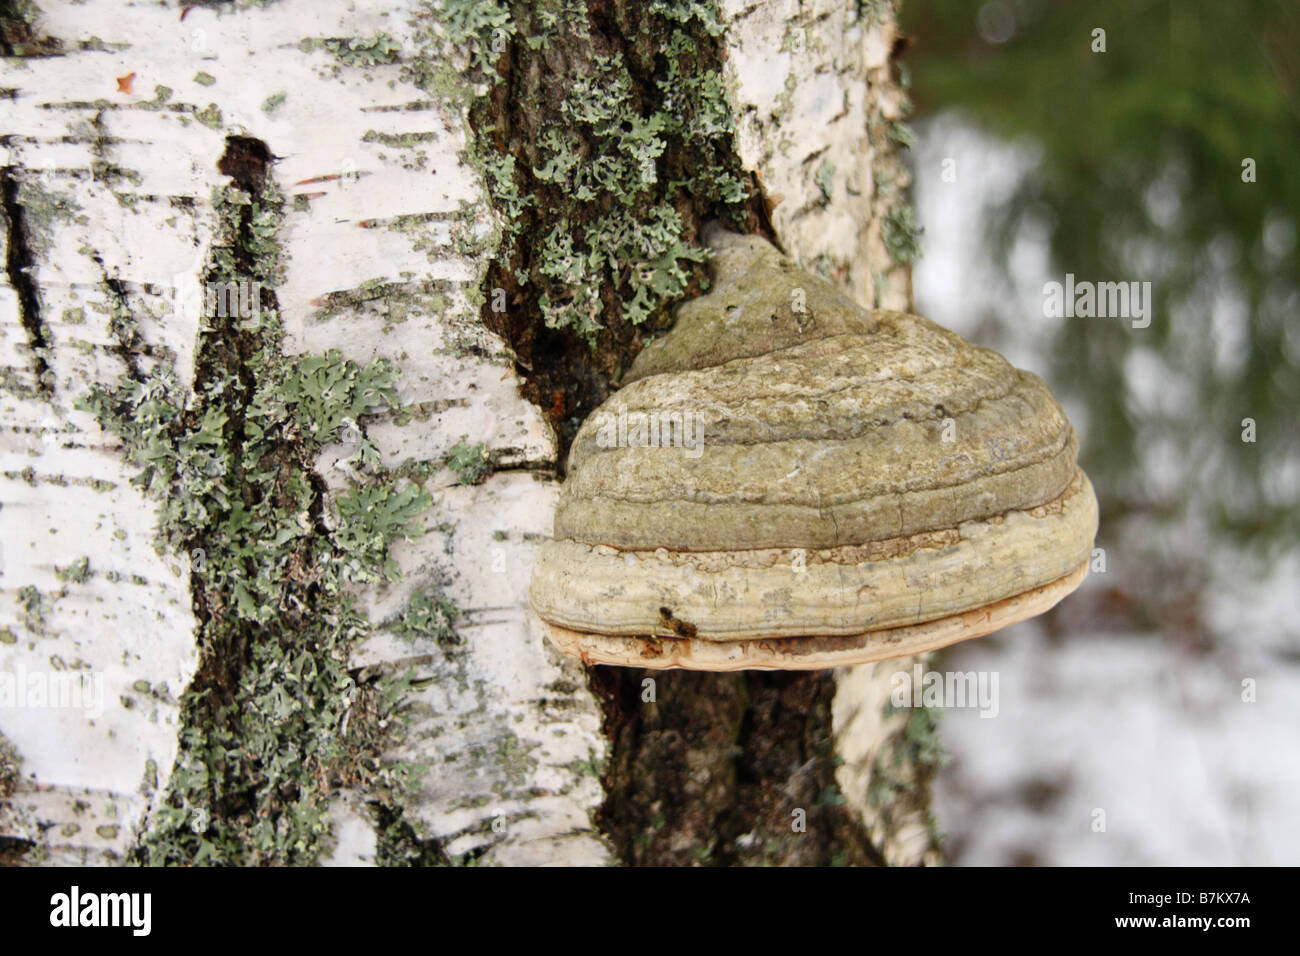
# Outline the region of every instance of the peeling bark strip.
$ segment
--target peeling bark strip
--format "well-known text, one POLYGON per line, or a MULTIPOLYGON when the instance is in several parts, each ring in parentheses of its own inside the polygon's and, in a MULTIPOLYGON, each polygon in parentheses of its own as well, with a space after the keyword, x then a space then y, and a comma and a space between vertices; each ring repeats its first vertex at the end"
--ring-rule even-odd
POLYGON ((191 584, 201 663, 183 698, 181 747, 166 793, 135 854, 144 863, 305 863, 315 861, 328 844, 327 797, 334 788, 362 784, 381 807, 411 781, 415 767, 380 763, 403 685, 401 680, 357 682, 347 668, 349 649, 368 626, 342 593, 349 582, 383 580, 389 575, 388 542, 411 529, 414 516, 429 504, 424 490, 372 473, 339 502, 340 518, 327 519, 323 483, 313 467, 320 448, 370 413, 395 406, 396 374, 383 359, 363 368, 336 355, 284 358, 276 295, 284 268, 277 236, 284 199, 268 175, 272 156, 262 141, 230 135, 218 169, 234 180, 216 198, 220 227, 204 279, 209 288, 251 281, 261 297, 252 311, 213 309, 203 318, 197 350, 193 401, 187 407, 165 366, 143 381, 126 374, 114 393, 95 388, 85 405, 126 442, 129 458, 143 469, 137 481, 163 499, 160 528, 171 549, 191 557, 191 584))
POLYGON ((19 320, 26 334, 31 355, 32 370, 37 389, 48 397, 53 391, 50 379, 50 372, 46 356, 48 345, 42 320, 39 293, 29 270, 35 265, 25 225, 25 214, 19 198, 19 184, 11 167, 1 167, 0 172, 0 208, 3 212, 6 241, 6 274, 17 298, 19 320))
MULTIPOLYGON (((737 154, 734 121, 721 72, 725 54, 720 8, 710 1, 646 5, 635 0, 523 3, 444 0, 441 17, 452 44, 468 46, 474 75, 486 92, 469 107, 476 159, 503 224, 501 247, 485 278, 484 322, 511 344, 526 382, 524 394, 543 409, 559 434, 561 468, 577 426, 609 393, 642 343, 642 331, 663 328, 670 305, 701 290, 705 260, 695 240, 704 221, 718 219, 774 239, 765 200, 737 154)), ((602 702, 612 750, 603 780, 606 797, 598 822, 625 862, 635 864, 881 864, 895 828, 928 805, 928 772, 894 746, 897 815, 880 806, 870 834, 838 789, 832 708, 837 685, 831 673, 725 675, 590 667, 590 684, 602 702)))

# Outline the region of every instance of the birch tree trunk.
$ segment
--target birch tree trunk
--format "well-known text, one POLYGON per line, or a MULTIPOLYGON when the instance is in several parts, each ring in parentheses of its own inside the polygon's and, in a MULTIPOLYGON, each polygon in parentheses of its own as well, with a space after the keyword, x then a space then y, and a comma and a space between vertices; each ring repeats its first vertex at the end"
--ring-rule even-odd
POLYGON ((708 3, 280 0, 197 3, 22 0, 3 5, 3 282, 0 286, 0 530, 0 856, 20 862, 458 863, 919 863, 939 860, 927 795, 936 752, 926 712, 892 713, 889 676, 910 661, 799 675, 660 673, 584 667, 546 645, 525 598, 534 549, 548 535, 568 438, 675 301, 700 289, 699 225, 717 215, 769 237, 868 305, 908 309, 914 239, 899 154, 906 101, 889 62, 898 29, 889 2, 708 3), (555 256, 580 225, 593 243, 620 231, 669 254, 575 279, 582 248, 560 269, 555 256), (573 187, 611 140, 643 178, 630 197, 573 187))

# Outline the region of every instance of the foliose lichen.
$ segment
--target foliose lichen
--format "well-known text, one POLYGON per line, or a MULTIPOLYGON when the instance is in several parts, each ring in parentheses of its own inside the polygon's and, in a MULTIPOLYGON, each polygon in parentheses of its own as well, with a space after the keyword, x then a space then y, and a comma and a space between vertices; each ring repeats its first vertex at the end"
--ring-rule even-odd
POLYGON ((647 4, 615 4, 602 13, 618 22, 600 25, 585 3, 563 0, 528 3, 499 0, 445 0, 431 7, 434 23, 420 37, 429 55, 410 64, 406 76, 418 86, 438 94, 449 89, 444 72, 431 61, 448 53, 468 59, 470 84, 477 92, 467 107, 476 134, 472 154, 501 220, 499 257, 508 264, 512 297, 531 301, 548 327, 571 330, 591 345, 613 315, 636 326, 662 312, 701 280, 706 253, 694 242, 700 212, 737 215, 750 194, 732 147, 733 123, 713 45, 699 40, 718 37, 723 27, 716 2, 656 0, 647 4))
MULTIPOLYGON (((193 394, 187 398, 170 366, 161 362, 146 373, 131 368, 113 388, 95 387, 81 404, 123 440, 126 458, 139 469, 133 482, 159 501, 159 546, 190 558, 200 669, 182 697, 180 749, 165 792, 134 853, 138 861, 151 864, 311 863, 329 848, 328 797, 338 787, 363 786, 383 804, 417 783, 422 767, 382 761, 381 753, 401 731, 401 678, 360 683, 348 669, 349 651, 370 626, 348 595, 350 584, 393 580, 398 575, 388 545, 415 532, 430 495, 416 483, 384 473, 364 429, 368 416, 396 406, 397 372, 382 358, 363 366, 338 354, 286 357, 275 292, 286 267, 277 235, 284 212, 284 196, 248 156, 231 164, 236 180, 213 195, 219 225, 206 275, 206 283, 255 283, 260 297, 250 312, 206 317, 199 336, 193 394), (359 445, 355 483, 330 507, 313 464, 322 447, 346 433, 359 445)), ((232 136, 226 156, 240 146, 232 136)))

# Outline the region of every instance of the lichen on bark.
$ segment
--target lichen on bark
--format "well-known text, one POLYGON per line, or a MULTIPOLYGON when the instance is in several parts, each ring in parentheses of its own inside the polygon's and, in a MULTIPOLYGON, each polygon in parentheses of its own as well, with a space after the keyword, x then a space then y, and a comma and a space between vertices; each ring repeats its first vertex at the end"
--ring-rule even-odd
POLYGON ((329 845, 328 795, 336 788, 359 785, 381 806, 414 781, 421 768, 379 760, 400 727, 401 678, 360 682, 348 669, 348 651, 369 626, 347 595, 353 583, 391 580, 396 572, 387 550, 393 539, 413 533, 430 496, 417 483, 385 474, 363 429, 367 416, 396 406, 397 371, 383 358, 362 366, 337 354, 286 356, 275 293, 286 268, 277 237, 285 200, 270 174, 271 154, 259 140, 231 135, 218 167, 232 181, 213 195, 218 227, 203 281, 207 291, 238 289, 249 308, 229 308, 232 298, 207 300, 196 352, 193 394, 184 396, 169 365, 125 372, 115 389, 94 388, 81 404, 124 441, 126 457, 141 470, 134 481, 160 501, 160 546, 189 557, 201 666, 182 697, 181 748, 162 798, 135 852, 143 864, 310 863, 329 845), (358 430, 358 481, 329 508, 314 462, 322 446, 338 440, 345 429, 358 430))
POLYGON ((707 252, 696 238, 704 221, 717 218, 750 231, 761 227, 761 202, 733 149, 734 126, 720 69, 722 27, 717 3, 676 0, 644 4, 558 0, 530 3, 495 0, 442 0, 422 38, 428 50, 408 68, 416 85, 452 99, 458 90, 474 137, 469 157, 479 170, 500 222, 498 244, 484 282, 483 322, 511 346, 526 381, 525 394, 546 411, 561 440, 561 456, 578 423, 605 395, 641 343, 644 333, 662 327, 672 304, 704 287, 707 252), (469 96, 447 77, 448 57, 468 63, 469 96))

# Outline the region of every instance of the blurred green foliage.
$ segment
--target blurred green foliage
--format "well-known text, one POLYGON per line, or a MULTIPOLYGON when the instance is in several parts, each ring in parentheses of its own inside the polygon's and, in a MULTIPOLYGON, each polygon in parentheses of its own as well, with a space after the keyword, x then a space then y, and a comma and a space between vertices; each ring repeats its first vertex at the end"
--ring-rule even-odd
MULTIPOLYGON (((1011 244, 1028 224, 1048 235, 1054 279, 1152 281, 1156 309, 1149 329, 1112 319, 1066 318, 1053 352, 1052 387, 1088 409, 1084 463, 1101 493, 1104 519, 1134 513, 1176 518, 1192 512, 1207 525, 1254 544, 1293 546, 1300 537, 1300 437, 1295 414, 1300 396, 1300 296, 1297 292, 1296 214, 1300 207, 1300 5, 1291 0, 1232 2, 1097 0, 1086 4, 1027 0, 906 0, 902 27, 914 42, 905 60, 919 114, 959 107, 995 136, 1033 138, 1041 160, 994 216, 988 242, 1002 268, 1009 269, 1011 244), (1185 467, 1174 487, 1151 482, 1146 450, 1161 446, 1185 467), (1163 401, 1141 402, 1131 386, 1135 368, 1157 381, 1163 401), (1257 444, 1241 441, 1243 418, 1257 421, 1257 444), (1254 160, 1256 182, 1243 182, 1243 160, 1254 160), (1096 28, 1105 29, 1105 52, 1094 52, 1096 28)), ((1024 315, 999 317, 1011 334, 1024 315)))

